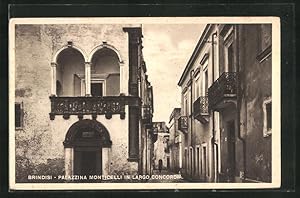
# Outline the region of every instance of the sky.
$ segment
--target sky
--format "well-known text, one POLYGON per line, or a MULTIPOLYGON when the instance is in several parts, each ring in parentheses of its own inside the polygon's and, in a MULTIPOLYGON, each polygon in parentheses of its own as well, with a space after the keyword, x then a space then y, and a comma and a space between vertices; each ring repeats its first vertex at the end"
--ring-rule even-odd
POLYGON ((181 89, 177 84, 181 76, 188 61, 191 56, 205 26, 204 24, 143 24, 143 54, 145 62, 146 62, 148 78, 153 87, 154 113, 153 121, 162 121, 169 122, 169 117, 174 108, 180 107, 181 101, 181 89))

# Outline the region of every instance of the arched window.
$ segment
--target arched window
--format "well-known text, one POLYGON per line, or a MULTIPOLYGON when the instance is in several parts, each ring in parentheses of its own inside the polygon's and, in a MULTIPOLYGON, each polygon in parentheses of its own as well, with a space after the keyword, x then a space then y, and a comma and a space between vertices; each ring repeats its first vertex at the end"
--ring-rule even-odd
POLYGON ((100 45, 93 49, 88 58, 83 50, 76 46, 74 46, 72 42, 68 42, 64 47, 57 51, 52 60, 51 67, 52 65, 52 85, 51 94, 59 96, 92 96, 96 97, 107 96, 118 96, 126 90, 126 85, 122 83, 125 77, 120 74, 123 74, 123 62, 119 53, 114 47, 107 44, 100 45), (60 84, 61 88, 57 84, 57 80, 60 84))
POLYGON ((59 53, 57 58, 56 73, 56 78, 57 82, 62 82, 60 92, 56 90, 57 95, 62 96, 78 96, 83 95, 84 90, 81 85, 83 83, 80 81, 84 80, 85 68, 85 61, 83 55, 77 49, 70 47, 63 50, 59 53))
POLYGON ((111 49, 107 48, 101 48, 95 52, 92 57, 91 62, 91 95, 94 96, 116 96, 120 95, 120 65, 119 58, 115 51, 111 49))

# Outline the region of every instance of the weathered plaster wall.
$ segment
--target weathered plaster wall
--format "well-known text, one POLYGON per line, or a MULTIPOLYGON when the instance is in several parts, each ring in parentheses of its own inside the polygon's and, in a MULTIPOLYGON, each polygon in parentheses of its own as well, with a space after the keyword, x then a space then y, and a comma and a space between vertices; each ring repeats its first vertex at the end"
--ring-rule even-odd
MULTIPOLYGON (((47 45, 43 42, 39 27, 27 25, 21 27, 17 25, 16 32, 16 55, 15 59, 16 63, 15 78, 15 92, 16 102, 22 102, 24 111, 24 120, 23 124, 24 126, 22 130, 16 130, 16 158, 17 176, 22 177, 22 173, 17 170, 25 172, 27 167, 33 164, 41 164, 42 162, 46 162, 45 153, 47 153, 51 143, 51 134, 48 133, 49 125, 50 100, 49 99, 51 83, 50 76, 50 61, 44 52, 49 51, 47 45)), ((37 173, 37 170, 33 170, 32 174, 37 173)))
POLYGON ((261 40, 259 39, 260 29, 260 25, 245 25, 243 30, 244 34, 244 52, 246 56, 244 56, 241 74, 247 83, 241 84, 243 96, 243 103, 245 103, 242 107, 247 113, 243 118, 242 122, 246 125, 247 129, 244 133, 247 137, 246 142, 247 147, 246 152, 247 171, 246 176, 247 178, 259 181, 270 182, 271 180, 271 136, 265 137, 263 135, 263 123, 264 118, 263 111, 263 101, 267 98, 271 96, 272 76, 272 67, 271 56, 261 63, 256 58, 260 52, 259 47, 261 40))
MULTIPOLYGON (((271 137, 263 137, 263 109, 262 107, 264 99, 271 96, 271 56, 266 60, 261 63, 257 60, 260 50, 261 38, 260 25, 242 25, 235 28, 238 32, 238 40, 234 40, 233 42, 238 51, 234 53, 236 63, 238 63, 240 89, 238 107, 236 108, 240 109, 240 123, 237 123, 236 128, 236 141, 235 145, 236 149, 235 155, 236 159, 235 164, 236 168, 235 175, 237 180, 244 172, 247 180, 248 179, 259 181, 271 181, 271 137), (243 152, 243 143, 238 137, 238 128, 240 128, 241 138, 245 139, 246 151, 245 155, 243 152), (246 170, 244 170, 244 159, 245 157, 246 170)), ((221 130, 221 175, 226 174, 228 167, 227 161, 228 161, 227 145, 226 140, 227 136, 226 127, 226 120, 237 119, 237 117, 232 117, 233 113, 223 112, 221 130)), ((219 53, 220 55, 220 65, 219 63, 220 72, 224 71, 224 48, 222 39, 220 39, 219 53)))

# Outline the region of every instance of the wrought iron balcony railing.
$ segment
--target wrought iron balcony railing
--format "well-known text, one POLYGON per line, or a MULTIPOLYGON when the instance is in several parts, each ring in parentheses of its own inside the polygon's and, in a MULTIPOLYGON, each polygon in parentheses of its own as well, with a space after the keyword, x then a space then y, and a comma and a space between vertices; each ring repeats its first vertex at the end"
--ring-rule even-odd
POLYGON ((236 72, 225 72, 209 87, 208 92, 209 108, 212 109, 216 109, 218 108, 218 104, 226 99, 236 99, 236 88, 237 90, 236 84, 237 76, 236 72))
POLYGON ((203 123, 206 123, 207 121, 206 117, 209 115, 208 106, 208 97, 206 96, 200 96, 193 104, 193 114, 196 119, 203 123))
POLYGON ((178 129, 184 132, 187 132, 188 126, 188 117, 186 116, 181 116, 180 118, 179 116, 178 123, 178 129))
POLYGON ((139 98, 135 97, 127 96, 115 96, 93 97, 60 97, 50 96, 51 105, 50 120, 54 120, 56 115, 63 115, 64 118, 67 119, 72 115, 78 115, 79 118, 82 118, 83 115, 92 115, 93 119, 98 115, 105 115, 106 118, 109 119, 111 118, 113 114, 120 114, 120 118, 123 119, 125 118, 125 105, 130 105, 139 106, 140 102, 139 98))

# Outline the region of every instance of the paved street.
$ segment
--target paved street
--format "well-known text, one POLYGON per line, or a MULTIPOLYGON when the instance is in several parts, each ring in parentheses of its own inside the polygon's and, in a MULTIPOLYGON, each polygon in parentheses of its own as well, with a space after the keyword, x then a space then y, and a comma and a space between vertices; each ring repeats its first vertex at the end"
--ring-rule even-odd
POLYGON ((152 178, 147 181, 150 183, 181 183, 188 182, 182 178, 180 174, 171 172, 167 170, 162 170, 160 174, 158 170, 154 170, 153 173, 154 174, 150 177, 152 178))

